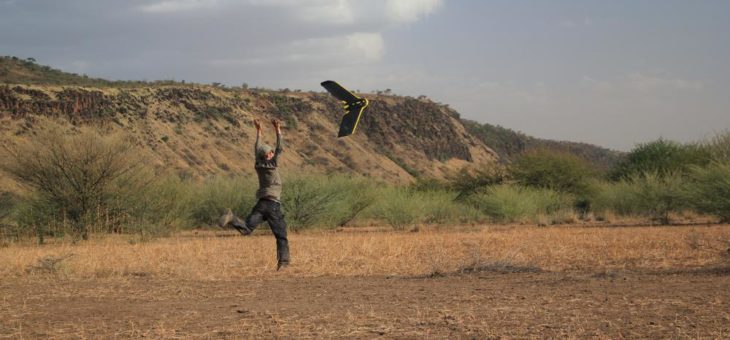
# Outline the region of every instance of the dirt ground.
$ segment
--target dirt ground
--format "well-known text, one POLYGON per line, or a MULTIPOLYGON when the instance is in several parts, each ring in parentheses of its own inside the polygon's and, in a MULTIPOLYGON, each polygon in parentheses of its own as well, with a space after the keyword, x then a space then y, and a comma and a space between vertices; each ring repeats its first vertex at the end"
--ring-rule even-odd
POLYGON ((572 337, 631 338, 730 338, 730 268, 719 267, 681 271, 580 273, 574 272, 546 272, 532 268, 494 267, 464 272, 415 277, 384 276, 336 277, 331 276, 300 278, 284 272, 262 279, 247 279, 239 281, 188 281, 164 280, 142 275, 123 279, 96 279, 74 280, 50 277, 38 278, 20 278, 0 281, 0 337, 19 338, 74 338, 147 337, 160 338, 320 337, 475 338, 572 337))

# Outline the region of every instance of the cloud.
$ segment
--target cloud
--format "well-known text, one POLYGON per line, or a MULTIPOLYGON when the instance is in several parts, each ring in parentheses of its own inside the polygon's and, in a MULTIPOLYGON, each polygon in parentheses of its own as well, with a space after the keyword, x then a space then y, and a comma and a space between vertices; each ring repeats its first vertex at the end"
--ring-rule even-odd
POLYGON ((286 63, 291 64, 314 65, 364 64, 373 63, 381 60, 385 52, 385 43, 380 33, 357 32, 351 34, 333 37, 305 39, 271 47, 257 52, 256 56, 244 58, 218 59, 211 61, 211 65, 222 66, 242 66, 279 64, 286 63))
POLYGON ((575 29, 575 28, 591 26, 593 24, 593 20, 590 18, 584 18, 581 20, 574 20, 568 19, 564 20, 559 23, 559 26, 566 29, 575 29))
POLYGON ((673 91, 697 91, 703 89, 703 84, 700 82, 683 79, 675 77, 670 77, 640 73, 632 73, 624 77, 623 82, 626 87, 637 92, 645 93, 649 93, 673 91))
POLYGON ((599 80, 585 75, 580 81, 580 86, 586 89, 593 90, 599 92, 612 92, 629 94, 630 93, 648 95, 652 95, 667 94, 679 92, 696 92, 701 90, 705 87, 702 82, 690 80, 672 76, 638 72, 625 74, 608 80, 599 80))
POLYGON ((206 8, 214 8, 221 4, 221 0, 167 0, 165 1, 157 2, 152 4, 139 7, 141 11, 149 13, 163 13, 178 12, 191 11, 206 8))
POLYGON ((387 0, 386 5, 386 16, 396 23, 412 23, 438 10, 442 5, 442 0, 387 0))

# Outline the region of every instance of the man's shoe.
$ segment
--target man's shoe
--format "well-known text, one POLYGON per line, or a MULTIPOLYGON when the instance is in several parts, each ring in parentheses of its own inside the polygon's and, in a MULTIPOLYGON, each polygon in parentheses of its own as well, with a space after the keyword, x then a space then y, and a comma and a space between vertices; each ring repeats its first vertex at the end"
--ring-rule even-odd
POLYGON ((233 221, 234 215, 231 209, 227 209, 227 212, 220 217, 218 223, 219 227, 224 228, 231 222, 233 221))
POLYGON ((284 268, 288 267, 289 263, 287 262, 278 262, 277 265, 277 271, 281 270, 279 269, 284 269, 284 268))
POLYGON ((247 227, 245 221, 244 221, 239 218, 234 216, 232 220, 232 224, 235 229, 244 236, 249 236, 252 232, 252 230, 247 227))

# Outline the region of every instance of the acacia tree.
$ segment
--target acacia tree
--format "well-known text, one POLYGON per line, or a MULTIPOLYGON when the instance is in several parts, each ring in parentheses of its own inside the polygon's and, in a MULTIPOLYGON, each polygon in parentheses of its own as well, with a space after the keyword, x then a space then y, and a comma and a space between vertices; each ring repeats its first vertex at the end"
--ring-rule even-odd
POLYGON ((66 216, 71 223, 77 235, 84 239, 88 239, 88 223, 99 208, 109 208, 122 192, 127 192, 132 188, 142 187, 147 184, 141 175, 144 164, 138 148, 127 138, 119 134, 104 136, 89 128, 82 128, 79 134, 65 135, 59 125, 49 125, 44 127, 28 142, 11 146, 5 145, 5 159, 0 167, 6 172, 31 189, 42 203, 54 210, 57 216, 66 216))

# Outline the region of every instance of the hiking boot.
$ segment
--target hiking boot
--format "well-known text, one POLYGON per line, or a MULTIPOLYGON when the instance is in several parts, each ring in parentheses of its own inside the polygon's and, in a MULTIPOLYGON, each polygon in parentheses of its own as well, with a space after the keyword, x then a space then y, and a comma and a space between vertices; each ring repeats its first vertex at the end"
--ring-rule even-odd
POLYGON ((251 234, 252 230, 246 226, 246 222, 235 216, 232 219, 231 223, 236 230, 241 234, 244 236, 247 236, 251 234))
POLYGON ((277 265, 277 271, 280 271, 278 270, 283 269, 289 266, 289 262, 278 262, 277 265))
POLYGON ((227 212, 222 215, 219 219, 218 223, 219 227, 224 228, 230 223, 234 220, 234 215, 231 209, 227 209, 227 212))

